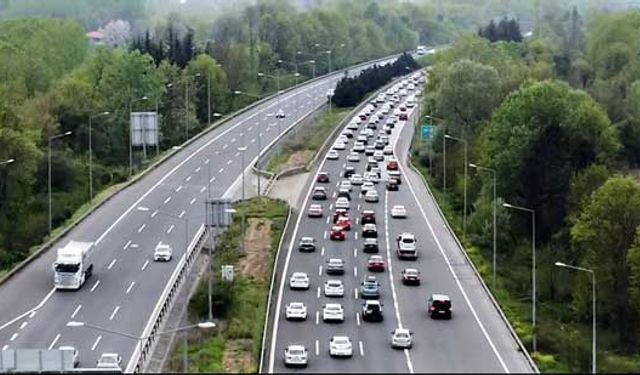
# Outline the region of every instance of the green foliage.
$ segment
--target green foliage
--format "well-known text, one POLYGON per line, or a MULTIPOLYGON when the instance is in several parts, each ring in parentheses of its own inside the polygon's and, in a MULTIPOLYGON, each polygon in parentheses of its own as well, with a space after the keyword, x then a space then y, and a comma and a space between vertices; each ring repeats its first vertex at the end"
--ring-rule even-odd
POLYGON ((522 36, 520 32, 520 28, 516 19, 508 19, 505 17, 496 25, 493 18, 486 27, 481 27, 478 31, 478 35, 487 39, 491 42, 502 41, 507 41, 522 42, 522 36))

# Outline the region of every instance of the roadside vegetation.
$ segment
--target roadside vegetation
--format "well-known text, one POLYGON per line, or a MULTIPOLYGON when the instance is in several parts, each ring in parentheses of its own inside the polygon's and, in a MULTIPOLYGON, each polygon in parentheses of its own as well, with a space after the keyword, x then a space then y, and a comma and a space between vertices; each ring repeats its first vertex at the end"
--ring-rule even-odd
MULTIPOLYGON (((256 373, 258 370, 268 295, 275 258, 288 214, 288 205, 283 201, 263 197, 251 199, 234 205, 236 211, 232 226, 220 236, 213 255, 214 272, 213 287, 213 318, 218 326, 212 333, 193 332, 189 338, 189 372, 230 373, 256 373), (234 265, 234 282, 222 281, 221 270, 222 265, 234 265), (246 218, 245 254, 241 254, 242 226, 241 215, 244 210, 246 218)), ((189 318, 191 322, 208 321, 208 277, 203 276, 188 306, 189 318)), ((165 370, 172 372, 183 372, 182 356, 184 348, 181 341, 176 336, 176 345, 165 370)))
POLYGON ((493 42, 475 35, 464 35, 452 47, 433 56, 430 77, 424 100, 424 115, 433 116, 422 121, 437 125, 438 129, 431 143, 414 140, 412 159, 428 181, 444 213, 526 346, 532 351, 531 304, 532 214, 503 207, 505 203, 536 210, 537 351, 531 354, 543 372, 591 372, 591 280, 588 274, 554 266, 559 262, 594 270, 597 284, 598 372, 639 372, 640 364, 638 320, 640 316, 640 185, 638 178, 640 155, 640 60, 630 49, 640 35, 640 13, 592 14, 586 20, 576 8, 567 8, 560 12, 546 12, 532 37, 520 42, 500 40, 493 42), (495 170, 497 186, 497 281, 492 287, 493 205, 493 180, 490 172, 469 167, 467 181, 467 226, 463 222, 464 196, 464 144, 448 138, 446 148, 447 191, 443 191, 443 137, 444 133, 468 141, 468 162, 495 170))

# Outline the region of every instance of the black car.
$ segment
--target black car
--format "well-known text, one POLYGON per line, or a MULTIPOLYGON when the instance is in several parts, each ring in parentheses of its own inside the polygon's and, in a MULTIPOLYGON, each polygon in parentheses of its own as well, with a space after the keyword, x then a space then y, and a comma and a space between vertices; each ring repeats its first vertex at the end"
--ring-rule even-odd
POLYGON ((364 240, 363 247, 362 251, 365 253, 378 253, 379 251, 379 247, 378 242, 376 238, 365 238, 364 240))
POLYGON ((366 300, 362 305, 362 310, 361 314, 363 321, 368 321, 379 322, 383 321, 382 308, 382 303, 378 300, 366 300))
POLYGON ((380 139, 376 140, 374 147, 377 150, 383 150, 386 145, 384 140, 380 139))
POLYGON ((365 224, 363 227, 362 233, 362 237, 365 238, 377 238, 378 234, 377 233, 377 229, 375 225, 376 224, 365 224))
POLYGON ((361 216, 361 223, 362 225, 367 224, 375 224, 376 222, 375 215, 375 211, 371 210, 363 210, 361 216))
POLYGON ((451 301, 449 295, 439 294, 432 294, 428 300, 428 313, 432 319, 438 318, 451 319, 451 301))
POLYGON ((327 261, 327 265, 326 270, 327 275, 343 275, 345 272, 344 265, 344 261, 343 263, 342 259, 336 258, 332 258, 327 261))
POLYGON ((389 191, 398 191, 399 189, 399 187, 396 179, 394 178, 390 178, 386 183, 386 189, 389 191))
POLYGON ((316 181, 319 183, 327 183, 331 180, 329 178, 329 174, 326 172, 319 172, 316 181))
POLYGON ((347 166, 344 171, 343 174, 344 177, 347 178, 351 177, 351 175, 355 174, 355 168, 351 166, 347 166))
POLYGON ((314 252, 316 249, 316 242, 314 238, 310 237, 302 237, 299 242, 299 251, 304 252, 314 252))
POLYGON ((327 199, 327 195, 326 190, 324 187, 315 187, 312 195, 312 199, 315 200, 325 200, 327 199))

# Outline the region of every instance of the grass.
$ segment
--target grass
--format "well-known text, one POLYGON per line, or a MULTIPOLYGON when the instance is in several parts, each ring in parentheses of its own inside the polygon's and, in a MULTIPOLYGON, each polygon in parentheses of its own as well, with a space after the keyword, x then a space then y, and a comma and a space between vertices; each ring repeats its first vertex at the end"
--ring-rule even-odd
MULTIPOLYGON (((281 151, 278 153, 272 153, 267 164, 267 171, 274 173, 280 172, 289 159, 294 153, 307 150, 316 153, 338 124, 351 112, 352 108, 333 108, 331 112, 326 108, 321 110, 319 114, 304 121, 307 123, 300 125, 297 130, 289 132, 285 137, 280 145, 281 151)), ((306 164, 310 161, 306 159, 306 164)))
MULTIPOLYGON (((242 257, 239 251, 241 236, 241 214, 245 213, 246 218, 269 219, 271 223, 271 237, 269 263, 264 275, 250 275, 256 277, 245 277, 236 272, 233 283, 226 283, 222 281, 219 268, 214 271, 213 305, 214 318, 220 321, 219 327, 207 336, 203 333, 195 332, 191 338, 189 348, 189 372, 233 372, 256 373, 258 369, 271 274, 279 242, 282 235, 288 212, 288 205, 283 201, 262 197, 235 204, 236 213, 231 227, 221 235, 214 253, 214 265, 238 264, 242 257), (236 344, 232 357, 244 360, 242 367, 234 369, 224 369, 224 350, 231 344, 236 344)), ((190 319, 195 322, 206 319, 208 314, 207 280, 205 276, 201 281, 189 305, 190 319)), ((175 348, 168 365, 168 371, 182 371, 182 354, 184 348, 181 343, 175 348)))

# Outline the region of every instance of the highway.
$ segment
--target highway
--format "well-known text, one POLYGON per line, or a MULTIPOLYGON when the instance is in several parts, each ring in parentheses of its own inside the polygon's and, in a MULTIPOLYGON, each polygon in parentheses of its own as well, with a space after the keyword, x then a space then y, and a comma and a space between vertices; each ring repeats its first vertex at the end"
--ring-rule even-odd
MULTIPOLYGON (((364 174, 367 157, 362 152, 360 163, 346 161, 355 140, 350 138, 346 150, 339 151, 339 160, 324 159, 318 169, 329 173, 330 183, 310 183, 288 247, 276 302, 276 312, 269 356, 269 372, 378 373, 448 372, 521 373, 534 371, 499 315, 445 224, 420 177, 407 167, 407 154, 414 131, 410 116, 410 121, 399 121, 392 133, 390 142, 399 161, 402 180, 398 191, 386 191, 384 183, 387 177, 386 162, 382 163, 382 181, 375 186, 380 198, 378 203, 366 203, 360 194, 360 186, 353 186, 349 215, 354 224, 343 242, 329 240, 330 217, 335 210, 335 198, 344 168, 349 165, 357 167, 355 173, 364 174), (380 253, 385 258, 386 270, 375 275, 381 286, 384 320, 379 323, 362 321, 358 315, 363 301, 356 293, 366 274, 368 254, 362 252, 362 225, 358 222, 362 210, 375 210, 380 253), (452 320, 431 320, 427 313, 427 297, 433 293, 447 294, 452 298, 452 320), (420 251, 417 261, 399 260, 395 254, 395 237, 405 231, 416 234, 420 251), (289 344, 302 344, 308 349, 310 363, 306 369, 286 368, 283 362, 283 351, 289 344), (353 343, 353 358, 335 360, 329 356, 329 339, 335 335, 348 335, 353 343), (409 328, 414 334, 413 348, 409 350, 391 349, 391 332, 398 327, 409 328), (322 321, 322 304, 341 303, 345 310, 345 321, 341 323, 326 323, 322 321), (307 321, 289 321, 285 319, 286 303, 304 302, 309 312, 307 321), (322 292, 323 283, 329 278, 342 280, 345 287, 345 297, 325 297, 322 292), (310 279, 310 289, 306 291, 288 289, 289 276, 294 272, 306 272, 310 279), (405 268, 418 268, 423 277, 421 286, 406 286, 402 284, 401 272, 405 268), (341 258, 345 263, 345 275, 328 277, 324 268, 329 258, 341 258), (317 251, 310 253, 300 253, 297 247, 300 237, 313 236, 317 242, 317 251), (310 194, 314 186, 325 186, 329 195, 326 201, 311 200, 310 194), (399 203, 407 208, 407 219, 390 218, 390 209, 399 203), (308 218, 307 211, 310 204, 322 204, 324 214, 323 218, 308 218)), ((386 117, 378 124, 378 131, 385 122, 386 117)), ((365 127, 365 120, 358 131, 365 127)))
MULTIPOLYGON (((189 242, 204 221, 204 202, 207 197, 230 197, 239 186, 242 171, 240 146, 247 146, 245 171, 249 170, 259 153, 258 143, 265 149, 287 129, 326 102, 326 93, 342 76, 341 72, 299 87, 267 101, 243 113, 192 142, 134 184, 119 193, 95 211, 44 254, 29 264, 0 287, 0 348, 56 348, 63 345, 71 345, 79 349, 80 367, 93 367, 102 352, 116 352, 122 355, 125 368, 137 344, 136 340, 83 327, 67 327, 66 323, 71 320, 82 321, 136 336, 141 335, 159 298, 185 249, 185 229, 189 242), (94 267, 94 276, 77 292, 54 291, 52 265, 58 247, 64 246, 69 240, 94 241, 97 247, 91 257, 94 267), (160 241, 170 244, 175 252, 170 263, 154 263, 152 257, 155 246, 160 241), (268 115, 276 112, 281 107, 287 116, 280 120, 268 115), (148 207, 146 212, 138 207, 148 207)), ((356 73, 363 68, 353 68, 349 74, 356 73)))

